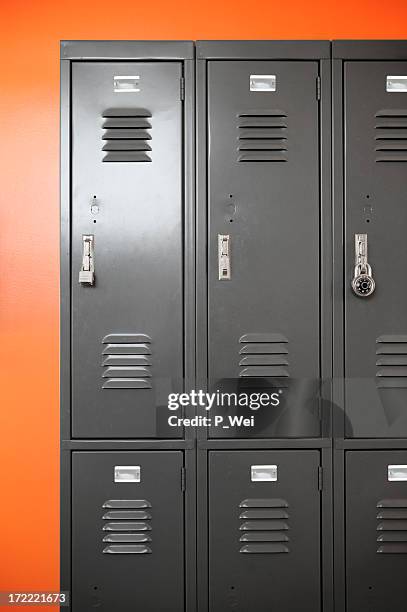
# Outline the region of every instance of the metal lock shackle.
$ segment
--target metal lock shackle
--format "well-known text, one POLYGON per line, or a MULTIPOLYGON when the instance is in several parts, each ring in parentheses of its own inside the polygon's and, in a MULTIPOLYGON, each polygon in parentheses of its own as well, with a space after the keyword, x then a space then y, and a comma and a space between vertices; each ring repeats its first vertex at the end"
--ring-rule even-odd
POLYGON ((375 281, 373 278, 372 269, 368 261, 368 251, 367 234, 355 234, 355 263, 354 274, 351 285, 354 292, 358 297, 369 297, 374 291, 376 286, 375 281))

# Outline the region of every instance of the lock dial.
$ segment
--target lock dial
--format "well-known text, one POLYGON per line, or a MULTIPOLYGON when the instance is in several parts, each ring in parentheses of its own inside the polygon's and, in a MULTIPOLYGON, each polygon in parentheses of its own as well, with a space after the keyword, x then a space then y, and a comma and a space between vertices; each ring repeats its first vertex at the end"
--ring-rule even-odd
POLYGON ((356 295, 363 297, 367 297, 373 293, 375 289, 375 283, 374 279, 366 274, 361 274, 357 276, 352 280, 352 287, 356 295))

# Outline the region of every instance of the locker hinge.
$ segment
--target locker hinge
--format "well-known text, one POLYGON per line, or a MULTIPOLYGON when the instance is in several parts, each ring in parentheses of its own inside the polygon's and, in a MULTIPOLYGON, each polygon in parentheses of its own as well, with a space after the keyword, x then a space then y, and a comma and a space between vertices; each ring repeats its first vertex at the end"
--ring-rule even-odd
POLYGON ((321 98, 321 77, 319 76, 317 76, 316 85, 316 90, 317 100, 319 101, 321 98))
POLYGON ((185 97, 185 78, 183 77, 181 77, 180 82, 180 97, 181 101, 184 101, 185 97))
POLYGON ((323 468, 320 466, 318 469, 318 490, 321 491, 323 490, 323 468))
POLYGON ((186 488, 186 480, 185 469, 183 466, 181 469, 181 491, 184 492, 186 488))

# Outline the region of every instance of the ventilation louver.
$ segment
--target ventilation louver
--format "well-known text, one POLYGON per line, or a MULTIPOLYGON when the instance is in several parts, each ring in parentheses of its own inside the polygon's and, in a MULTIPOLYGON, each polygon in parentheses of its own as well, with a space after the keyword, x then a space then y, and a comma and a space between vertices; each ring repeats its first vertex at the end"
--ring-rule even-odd
POLYGON ((107 152, 103 158, 103 162, 152 162, 150 154, 152 149, 150 143, 152 138, 151 133, 151 113, 145 109, 115 109, 109 109, 103 112, 103 126, 104 132, 102 136, 104 143, 102 151, 107 152))
POLYGON ((407 388, 407 335, 400 334, 394 335, 383 335, 376 339, 376 368, 377 388, 407 388))
POLYGON ((283 111, 277 110, 250 110, 242 113, 238 115, 238 162, 283 162, 287 161, 287 116, 283 111))
POLYGON ((240 553, 248 554, 255 553, 269 553, 274 554, 289 553, 290 551, 287 544, 290 540, 287 533, 289 529, 289 520, 288 503, 282 499, 245 499, 239 505, 239 519, 241 522, 239 529, 241 535, 239 539, 240 553))
POLYGON ((148 554, 152 553, 151 544, 152 540, 151 511, 151 504, 146 500, 108 500, 103 505, 104 513, 102 517, 103 523, 103 543, 108 544, 103 550, 103 554, 148 554))
POLYGON ((376 162, 407 162, 407 110, 382 110, 375 114, 375 140, 376 162))
POLYGON ((387 499, 377 502, 377 542, 379 545, 377 549, 377 553, 384 554, 407 554, 407 499, 387 499))
POLYGON ((240 360, 239 363, 239 377, 274 378, 289 378, 288 365, 289 365, 288 356, 288 340, 284 335, 277 333, 249 333, 242 335, 238 342, 242 345, 239 351, 240 360))
POLYGON ((151 379, 151 338, 145 334, 108 334, 102 339, 103 347, 103 358, 102 362, 103 370, 103 389, 148 389, 152 388, 151 379))

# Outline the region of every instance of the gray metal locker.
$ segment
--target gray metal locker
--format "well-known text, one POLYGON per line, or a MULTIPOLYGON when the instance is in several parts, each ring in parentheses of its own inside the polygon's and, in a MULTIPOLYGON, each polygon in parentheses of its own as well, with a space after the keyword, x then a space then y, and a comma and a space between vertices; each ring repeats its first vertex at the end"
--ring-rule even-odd
POLYGON ((182 436, 182 430, 168 428, 165 409, 168 392, 181 390, 184 366, 183 322, 183 104, 181 97, 182 62, 118 62, 76 62, 72 67, 72 428, 74 437, 117 437, 158 438, 182 436))
POLYGON ((346 459, 346 553, 347 577, 347 612, 359 612, 364 609, 373 612, 401 612, 406 608, 407 590, 406 572, 407 568, 407 451, 376 450, 378 451, 348 451, 346 459))
POLYGON ((407 288, 402 281, 402 271, 407 264, 405 241, 407 222, 407 209, 405 205, 407 186, 407 61, 348 60, 344 64, 344 103, 346 155, 345 160, 345 317, 346 437, 407 437, 407 412, 405 408, 407 400, 407 288), (375 286, 372 294, 365 272, 365 263, 370 267, 375 286), (361 282, 366 284, 365 291, 361 286, 354 291, 351 284, 352 278, 361 274, 361 282))
POLYGON ((79 451, 73 453, 72 480, 72 605, 75 612, 87 612, 95 607, 106 612, 127 612, 133 609, 145 612, 181 612, 184 608, 184 543, 183 493, 181 487, 181 471, 183 464, 183 453, 179 451, 115 452, 95 452, 79 451))
POLYGON ((336 415, 334 423, 334 507, 335 607, 342 612, 404 610, 406 597, 407 542, 404 521, 407 516, 407 475, 406 471, 407 425, 407 369, 407 293, 399 272, 407 262, 404 234, 407 223, 404 195, 407 187, 407 41, 334 41, 333 46, 333 177, 334 191, 333 214, 334 282, 334 368, 336 415))
MULTIPOLYGON (((207 132, 207 168, 202 165, 202 175, 206 172, 207 228, 207 375, 209 389, 232 393, 277 392, 281 395, 279 409, 258 411, 254 430, 211 428, 209 437, 317 437, 321 435, 319 406, 321 363, 323 298, 320 292, 323 275, 321 227, 326 222, 322 195, 321 124, 321 58, 329 56, 329 46, 323 43, 233 42, 208 42, 198 44, 198 59, 206 60, 205 71, 198 72, 206 86, 206 117, 198 124, 202 131, 205 119, 207 132)), ((227 413, 248 416, 253 412, 232 405, 227 413)), ((199 198, 204 187, 202 177, 199 198)), ((199 231, 204 231, 204 220, 199 231)))
POLYGON ((274 451, 227 450, 209 451, 209 612, 224 612, 229 609, 236 612, 280 610, 286 612, 317 612, 320 608, 321 589, 320 578, 320 506, 319 476, 320 456, 318 451, 284 450, 274 451))
POLYGON ((194 384, 195 361, 194 298, 194 140, 194 44, 184 41, 62 41, 61 46, 61 590, 71 591, 71 611, 84 612, 95 608, 106 612, 138 610, 145 612, 193 610, 195 598, 195 453, 191 431, 168 426, 168 393, 190 389, 194 384))

